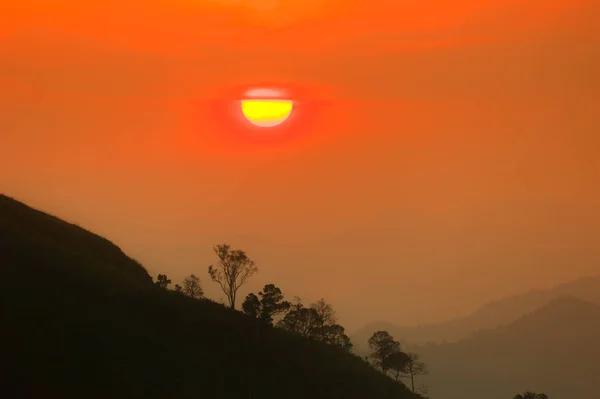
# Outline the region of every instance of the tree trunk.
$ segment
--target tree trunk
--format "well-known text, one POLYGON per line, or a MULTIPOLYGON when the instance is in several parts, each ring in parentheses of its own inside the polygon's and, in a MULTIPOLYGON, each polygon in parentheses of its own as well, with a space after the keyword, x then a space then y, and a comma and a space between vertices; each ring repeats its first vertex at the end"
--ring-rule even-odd
POLYGON ((413 394, 415 392, 414 381, 414 374, 411 370, 410 374, 411 378, 411 384, 413 394))

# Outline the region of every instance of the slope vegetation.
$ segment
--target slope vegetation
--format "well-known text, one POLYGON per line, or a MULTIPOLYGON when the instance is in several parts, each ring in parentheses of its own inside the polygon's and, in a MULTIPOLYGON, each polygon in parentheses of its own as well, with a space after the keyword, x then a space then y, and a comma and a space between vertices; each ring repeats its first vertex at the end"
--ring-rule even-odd
POLYGON ((271 328, 266 328, 242 314, 207 300, 191 300, 177 293, 156 288, 144 268, 107 240, 0 194, 0 262, 1 344, 0 397, 23 398, 264 398, 331 398, 408 399, 416 397, 405 388, 373 369, 359 358, 337 348, 271 328))

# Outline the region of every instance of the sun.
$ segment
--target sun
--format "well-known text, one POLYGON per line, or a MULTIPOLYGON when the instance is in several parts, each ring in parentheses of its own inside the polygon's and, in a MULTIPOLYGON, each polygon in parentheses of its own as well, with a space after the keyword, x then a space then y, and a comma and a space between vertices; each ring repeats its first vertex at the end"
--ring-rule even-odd
POLYGON ((278 126, 287 120, 291 114, 293 109, 293 100, 282 98, 282 92, 270 89, 259 89, 257 90, 251 90, 247 92, 247 97, 241 101, 241 109, 244 116, 249 122, 258 127, 266 128, 278 126))
POLYGON ((293 102, 290 100, 272 100, 246 99, 241 102, 242 111, 247 120, 258 127, 273 127, 282 124, 291 114, 293 107, 293 102))

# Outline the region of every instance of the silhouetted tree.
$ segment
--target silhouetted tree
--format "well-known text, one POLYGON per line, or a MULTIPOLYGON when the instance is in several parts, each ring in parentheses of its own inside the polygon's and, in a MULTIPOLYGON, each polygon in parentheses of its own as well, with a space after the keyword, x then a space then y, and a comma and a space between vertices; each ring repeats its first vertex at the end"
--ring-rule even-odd
MULTIPOLYGON (((414 353, 407 353, 408 361, 406 367, 407 378, 410 378, 412 391, 415 392, 415 384, 414 386, 415 377, 419 375, 426 375, 428 372, 426 366, 423 362, 419 361, 419 356, 414 353)), ((541 397, 537 399, 542 399, 541 397)))
POLYGON ((522 394, 520 394, 516 395, 513 399, 548 399, 547 395, 543 393, 535 393, 528 391, 527 391, 522 394))
POLYGON ((249 278, 253 276, 258 271, 254 261, 249 258, 243 250, 232 250, 228 244, 222 245, 218 245, 213 248, 219 259, 219 263, 216 268, 212 265, 209 266, 208 271, 212 281, 218 283, 225 294, 231 308, 235 310, 235 305, 237 292, 241 286, 247 282, 249 278))
POLYGON ((408 365, 410 361, 409 355, 401 351, 399 351, 390 354, 383 360, 381 366, 387 370, 391 370, 393 374, 396 381, 398 381, 399 377, 404 373, 408 373, 408 365))
POLYGON ((178 284, 177 283, 174 287, 174 291, 177 292, 182 292, 182 287, 178 284))
POLYGON ((300 319, 299 311, 304 307, 299 297, 295 297, 294 302, 291 306, 287 314, 277 323, 277 327, 281 328, 287 331, 299 333, 301 320, 300 319))
POLYGON ((284 301, 284 297, 280 289, 273 284, 264 285, 263 291, 259 292, 261 308, 260 317, 263 321, 272 326, 274 316, 287 312, 291 306, 290 302, 284 301))
POLYGON ((327 325, 323 327, 323 336, 322 340, 327 343, 340 347, 348 351, 352 351, 353 345, 349 337, 345 333, 345 328, 338 324, 333 324, 331 325, 327 325))
POLYGON ((340 347, 349 351, 351 351, 353 346, 349 338, 345 333, 345 329, 340 325, 335 323, 337 321, 333 307, 322 298, 310 307, 315 310, 318 316, 316 320, 318 324, 316 333, 320 340, 340 347))
POLYGON ((316 311, 318 317, 317 321, 319 325, 317 333, 320 335, 320 340, 325 340, 325 327, 328 326, 334 325, 336 322, 335 312, 330 304, 326 303, 322 297, 320 300, 310 306, 316 311))
POLYGON ((183 284, 182 293, 190 298, 199 299, 203 297, 204 293, 201 285, 200 278, 193 274, 183 280, 183 284))
POLYGON ((368 341, 368 344, 372 351, 371 356, 375 361, 375 366, 381 368, 384 374, 387 374, 387 368, 383 361, 392 354, 400 351, 400 343, 393 338, 387 331, 376 331, 368 341))
POLYGON ((312 308, 306 308, 301 302, 300 298, 296 297, 295 302, 291 307, 290 311, 287 313, 283 319, 278 322, 278 327, 288 331, 297 333, 304 336, 314 338, 317 336, 317 329, 322 323, 316 310, 312 308))
POLYGON ((307 308, 303 307, 297 312, 299 321, 298 328, 298 332, 305 337, 316 338, 318 337, 318 333, 317 329, 322 323, 319 318, 319 316, 315 309, 311 308, 307 308))
POLYGON ((242 311, 246 314, 254 318, 259 317, 261 310, 261 304, 259 298, 253 293, 249 293, 246 297, 242 305, 242 311))
POLYGON ((164 274, 159 274, 157 277, 157 281, 154 283, 160 288, 167 289, 169 284, 171 284, 171 280, 164 274))
POLYGON ((296 297, 294 305, 290 305, 290 309, 282 320, 276 325, 285 330, 289 331, 333 345, 338 346, 346 350, 351 351, 353 346, 349 338, 345 333, 345 329, 340 325, 335 323, 334 311, 331 306, 322 299, 308 308, 304 307, 300 299, 296 297))
POLYGON ((267 284, 259 294, 260 299, 253 293, 248 294, 242 306, 243 312, 255 318, 259 318, 268 325, 273 325, 273 317, 278 314, 285 313, 292 305, 288 302, 283 300, 284 297, 280 289, 273 284, 267 284))

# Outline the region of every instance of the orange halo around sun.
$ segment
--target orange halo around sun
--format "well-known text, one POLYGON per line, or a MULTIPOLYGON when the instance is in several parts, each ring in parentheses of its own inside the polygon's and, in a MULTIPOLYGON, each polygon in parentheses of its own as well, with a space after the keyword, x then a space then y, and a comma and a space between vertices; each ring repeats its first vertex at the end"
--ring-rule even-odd
POLYGON ((274 89, 253 89, 246 92, 246 98, 241 101, 241 109, 244 116, 249 122, 258 127, 265 128, 274 127, 280 125, 286 121, 292 113, 293 107, 293 101, 285 97, 282 91, 274 89))

